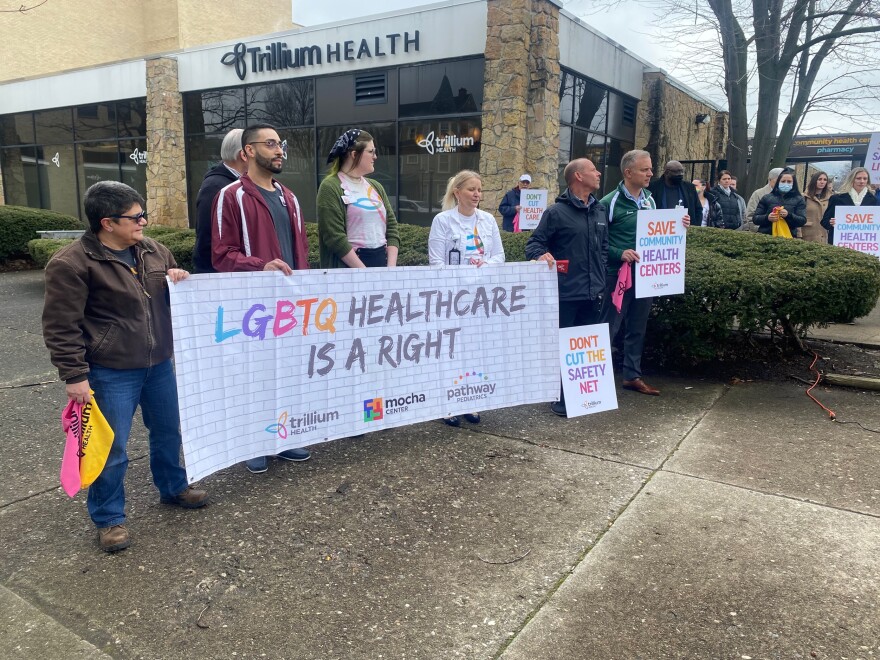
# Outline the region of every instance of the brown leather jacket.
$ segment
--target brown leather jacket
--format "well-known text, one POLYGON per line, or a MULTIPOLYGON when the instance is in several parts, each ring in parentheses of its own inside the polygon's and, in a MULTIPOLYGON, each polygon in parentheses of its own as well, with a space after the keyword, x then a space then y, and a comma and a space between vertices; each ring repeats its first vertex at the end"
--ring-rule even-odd
POLYGON ((135 246, 137 273, 106 250, 91 231, 86 231, 82 238, 59 250, 48 263, 45 273, 45 299, 42 320, 44 340, 61 379, 70 384, 86 380, 92 363, 115 369, 147 368, 169 359, 172 354, 172 330, 166 271, 177 266, 168 248, 146 237, 135 246))

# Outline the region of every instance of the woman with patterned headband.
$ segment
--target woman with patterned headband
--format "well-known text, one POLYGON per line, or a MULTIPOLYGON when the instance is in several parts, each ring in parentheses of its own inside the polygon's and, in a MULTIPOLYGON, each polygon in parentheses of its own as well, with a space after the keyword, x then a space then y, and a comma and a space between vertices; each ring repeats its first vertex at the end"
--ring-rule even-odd
POLYGON ((320 185, 317 199, 320 263, 321 268, 396 267, 399 245, 399 237, 396 218, 384 189, 377 181, 366 177, 374 171, 377 152, 372 135, 359 129, 349 129, 339 137, 328 156, 329 172, 320 185))

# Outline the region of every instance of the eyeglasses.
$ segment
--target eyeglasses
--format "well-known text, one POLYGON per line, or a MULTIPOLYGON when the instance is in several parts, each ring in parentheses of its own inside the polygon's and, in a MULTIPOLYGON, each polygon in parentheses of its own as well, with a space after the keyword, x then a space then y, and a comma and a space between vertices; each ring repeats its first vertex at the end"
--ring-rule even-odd
POLYGON ((264 144, 270 149, 282 148, 281 149, 286 151, 287 145, 286 141, 280 141, 273 139, 269 139, 262 141, 258 141, 247 143, 251 145, 260 144, 264 144))
POLYGON ((135 215, 128 215, 120 214, 107 216, 114 219, 120 219, 125 218, 131 220, 136 224, 140 224, 142 222, 148 222, 148 217, 146 212, 141 212, 135 215))

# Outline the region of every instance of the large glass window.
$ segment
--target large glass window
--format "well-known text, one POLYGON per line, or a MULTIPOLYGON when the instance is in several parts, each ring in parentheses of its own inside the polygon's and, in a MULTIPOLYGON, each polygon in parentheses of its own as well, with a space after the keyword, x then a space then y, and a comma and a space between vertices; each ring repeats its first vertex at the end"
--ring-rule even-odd
POLYGON ((584 157, 590 159, 603 175, 599 196, 613 189, 620 180, 619 163, 624 152, 633 148, 635 129, 636 101, 612 91, 574 72, 563 70, 560 85, 560 142, 558 162, 558 181, 561 190, 566 186, 562 175, 565 165, 573 159, 584 157))
POLYGON ((399 108, 399 117, 414 117, 453 114, 457 115, 482 112, 484 73, 484 62, 482 58, 400 68, 399 74, 400 103, 399 108))
POLYGON ((188 178, 187 185, 189 209, 189 226, 195 226, 196 216, 196 202, 199 190, 205 175, 210 169, 220 162, 220 149, 224 134, 217 135, 191 135, 187 137, 187 172, 188 178))
POLYGON ((40 196, 38 175, 36 163, 36 147, 12 147, 0 149, 0 168, 3 174, 5 198, 6 204, 13 205, 35 207, 40 207, 40 196))
POLYGON ((247 124, 266 123, 279 127, 310 126, 314 124, 314 82, 310 79, 303 80, 299 79, 270 84, 246 88, 247 114, 247 124))
POLYGON ((188 134, 225 133, 234 128, 245 128, 244 88, 239 88, 206 91, 184 95, 185 126, 188 134))
MULTIPOLYGON (((357 126, 366 131, 373 137, 378 156, 375 166, 375 171, 369 177, 379 182, 383 187, 393 207, 398 193, 397 173, 398 169, 397 148, 397 137, 394 122, 384 122, 382 123, 364 124, 357 126)), ((327 167, 325 163, 330 150, 340 135, 352 126, 331 126, 318 129, 318 148, 319 180, 323 178, 327 167)))
POLYGON ((449 178, 463 169, 478 170, 481 139, 481 121, 478 116, 470 119, 426 120, 400 122, 399 128, 400 160, 399 216, 402 222, 430 226, 434 216, 441 210, 441 203, 449 178))
POLYGON ((293 191, 299 201, 300 207, 306 221, 316 222, 316 203, 317 189, 315 183, 315 134, 312 128, 302 129, 279 129, 279 136, 286 141, 288 146, 287 155, 282 172, 275 176, 281 183, 293 191))
POLYGON ((37 148, 37 161, 38 177, 40 185, 40 199, 42 208, 50 209, 74 216, 79 216, 79 202, 77 186, 75 154, 73 143, 72 144, 46 145, 37 148))
POLYGON ((146 196, 146 120, 145 99, 132 99, 4 116, 0 117, 0 158, 6 203, 46 208, 83 218, 80 201, 89 185, 103 179, 127 182, 146 196))
POLYGON ((33 113, 20 113, 22 114, 0 116, 0 146, 11 145, 31 144, 35 143, 35 138, 33 118, 33 113))

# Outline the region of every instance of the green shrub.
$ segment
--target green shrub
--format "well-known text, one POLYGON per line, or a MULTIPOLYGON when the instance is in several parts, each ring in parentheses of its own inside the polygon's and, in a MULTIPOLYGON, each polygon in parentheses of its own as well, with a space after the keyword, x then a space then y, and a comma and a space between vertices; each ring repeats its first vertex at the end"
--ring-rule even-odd
POLYGON ((162 244, 171 251, 179 268, 192 272, 193 268, 193 250, 195 246, 195 233, 193 229, 176 228, 161 226, 153 226, 145 229, 144 234, 162 244))
POLYGON ((740 342, 731 341, 731 329, 747 338, 755 333, 769 331, 773 337, 782 334, 798 343, 810 326, 848 320, 871 313, 880 295, 880 259, 847 249, 798 240, 775 238, 760 234, 692 227, 687 236, 687 259, 684 295, 656 297, 649 327, 650 341, 655 347, 660 346, 666 359, 684 358, 693 361, 730 357, 740 342))
POLYGON ((61 248, 73 242, 73 239, 38 239, 30 240, 27 244, 28 253, 32 259, 39 268, 44 268, 52 256, 61 248))
POLYGON ((0 206, 0 262, 4 261, 11 257, 26 256, 29 252, 28 242, 38 238, 37 231, 48 230, 77 230, 85 228, 85 224, 76 218, 47 210, 16 206, 0 206))

